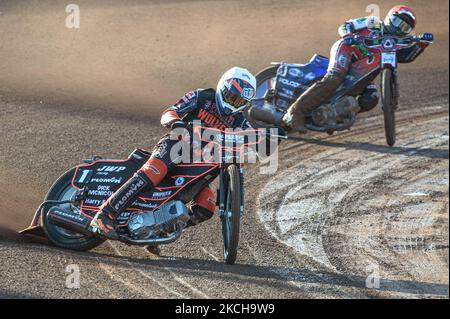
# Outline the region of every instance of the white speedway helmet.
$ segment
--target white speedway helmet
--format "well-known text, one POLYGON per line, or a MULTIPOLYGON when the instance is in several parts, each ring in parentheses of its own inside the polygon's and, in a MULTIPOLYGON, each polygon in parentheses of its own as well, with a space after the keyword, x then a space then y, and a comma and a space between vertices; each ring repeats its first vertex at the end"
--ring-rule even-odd
POLYGON ((224 73, 218 83, 216 93, 216 102, 218 110, 221 116, 228 116, 235 112, 236 112, 255 96, 256 88, 256 78, 246 69, 238 67, 233 67, 224 73))

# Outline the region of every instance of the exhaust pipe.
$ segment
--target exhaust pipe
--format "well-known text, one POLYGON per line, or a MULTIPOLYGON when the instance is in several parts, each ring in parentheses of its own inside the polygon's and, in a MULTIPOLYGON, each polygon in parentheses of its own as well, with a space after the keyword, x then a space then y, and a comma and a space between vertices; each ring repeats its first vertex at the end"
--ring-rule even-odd
POLYGON ((282 124, 282 119, 284 115, 284 113, 272 109, 272 105, 265 104, 261 106, 255 106, 257 105, 252 106, 249 110, 249 115, 252 119, 266 123, 271 124, 278 125, 282 124))
POLYGON ((47 216, 49 223, 66 229, 72 231, 83 234, 88 235, 92 235, 92 233, 88 230, 91 220, 87 217, 71 210, 61 208, 57 206, 54 206, 48 211, 47 216))
POLYGON ((183 233, 183 229, 180 225, 176 225, 175 231, 171 234, 167 236, 163 237, 158 237, 147 239, 133 239, 127 236, 121 236, 119 240, 127 243, 130 244, 143 246, 148 245, 162 245, 171 243, 179 239, 183 233))

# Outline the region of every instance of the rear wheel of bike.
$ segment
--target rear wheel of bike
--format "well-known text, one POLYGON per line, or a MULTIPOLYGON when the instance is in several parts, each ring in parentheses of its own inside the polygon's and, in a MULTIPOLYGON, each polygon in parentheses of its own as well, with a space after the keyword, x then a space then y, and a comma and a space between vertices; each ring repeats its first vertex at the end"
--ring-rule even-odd
MULTIPOLYGON (((104 242, 104 240, 98 237, 81 234, 74 232, 52 224, 48 220, 47 216, 48 210, 53 206, 49 205, 44 207, 42 213, 42 225, 48 240, 57 246, 67 249, 82 251, 86 251, 95 248, 104 242)), ((72 199, 75 194, 77 189, 72 186, 72 180, 75 169, 72 169, 60 177, 51 188, 45 200, 54 200, 63 201, 72 199)), ((66 209, 70 209, 70 204, 63 204, 59 207, 66 209)))
POLYGON ((395 113, 395 109, 393 103, 393 87, 395 84, 393 80, 392 69, 386 69, 382 71, 381 84, 381 92, 383 108, 384 116, 384 123, 386 139, 388 145, 392 147, 395 143, 396 139, 395 113))
MULTIPOLYGON (((256 93, 255 98, 263 98, 266 93, 269 89, 274 87, 275 80, 278 68, 278 66, 271 66, 262 70, 255 75, 257 85, 256 86, 256 93)), ((252 119, 248 114, 246 117, 253 128, 271 128, 275 126, 256 120, 252 119)), ((244 110, 247 111, 249 110, 244 110)))
POLYGON ((225 208, 224 215, 221 217, 222 221, 222 229, 224 244, 224 256, 226 264, 234 264, 236 259, 239 239, 240 223, 241 190, 241 183, 239 169, 236 165, 230 165, 227 170, 228 178, 226 194, 225 208))
POLYGON ((279 67, 275 65, 276 66, 271 66, 264 69, 259 72, 255 75, 257 85, 256 96, 257 97, 263 97, 266 93, 268 89, 273 88, 276 75, 279 67))

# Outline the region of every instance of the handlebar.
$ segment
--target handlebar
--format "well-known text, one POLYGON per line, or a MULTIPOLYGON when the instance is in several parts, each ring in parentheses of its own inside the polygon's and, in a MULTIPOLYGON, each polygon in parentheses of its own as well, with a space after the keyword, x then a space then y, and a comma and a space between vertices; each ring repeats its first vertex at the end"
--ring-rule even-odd
POLYGON ((410 44, 414 42, 431 42, 435 39, 432 34, 427 33, 421 36, 412 36, 402 37, 390 36, 370 37, 360 36, 358 35, 346 37, 344 39, 344 43, 351 45, 363 44, 367 47, 371 47, 380 45, 382 40, 385 38, 390 38, 395 40, 397 44, 402 44, 406 45, 410 44))
POLYGON ((275 127, 273 128, 278 130, 279 134, 271 134, 270 129, 265 129, 259 128, 255 129, 253 128, 230 131, 222 130, 208 126, 205 126, 204 123, 200 122, 200 123, 189 122, 186 124, 186 128, 190 131, 194 130, 193 129, 195 125, 196 126, 202 130, 208 130, 215 131, 221 134, 234 134, 236 135, 248 132, 255 132, 260 131, 258 132, 264 134, 263 130, 264 131, 266 136, 271 136, 275 138, 284 139, 288 139, 287 135, 284 129, 280 127, 275 127))

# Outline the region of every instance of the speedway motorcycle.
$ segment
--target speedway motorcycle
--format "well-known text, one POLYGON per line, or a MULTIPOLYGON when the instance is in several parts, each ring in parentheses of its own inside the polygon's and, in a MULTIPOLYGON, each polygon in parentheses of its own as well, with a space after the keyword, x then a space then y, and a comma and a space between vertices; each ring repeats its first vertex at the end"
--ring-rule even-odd
MULTIPOLYGON (((192 202, 196 195, 218 177, 219 181, 217 201, 222 228, 223 242, 223 254, 226 263, 233 264, 236 259, 239 239, 240 219, 244 211, 243 164, 243 156, 246 149, 267 140, 267 130, 241 131, 228 132, 194 125, 194 131, 201 145, 212 147, 217 152, 215 160, 211 160, 177 164, 172 172, 151 192, 143 193, 130 208, 118 216, 118 231, 122 242, 132 245, 161 245, 171 243, 179 239, 189 218, 187 205, 192 202), (255 138, 250 139, 244 137, 254 133, 255 138)), ((97 236, 89 231, 89 225, 101 205, 149 159, 151 153, 141 149, 135 149, 126 160, 113 160, 96 157, 87 160, 63 174, 52 186, 43 202, 36 211, 30 226, 20 233, 45 236, 51 243, 63 248, 84 251, 90 250, 103 243, 104 239, 97 236)))
MULTIPOLYGON (((331 98, 306 116, 306 128, 311 131, 326 132, 331 135, 336 131, 348 130, 355 123, 359 109, 355 99, 349 98, 358 96, 381 73, 381 96, 386 140, 388 145, 393 146, 396 140, 395 117, 399 96, 396 51, 421 41, 432 43, 433 38, 415 37, 395 37, 388 34, 375 37, 366 37, 356 36, 346 40, 349 45, 363 44, 369 51, 368 57, 353 63, 343 83, 331 98)), ((328 58, 315 54, 308 64, 274 63, 269 67, 261 71, 256 75, 257 83, 257 95, 252 104, 247 110, 249 120, 253 127, 270 127, 275 124, 279 125, 281 119, 291 105, 304 92, 326 74, 329 62, 328 58)))

